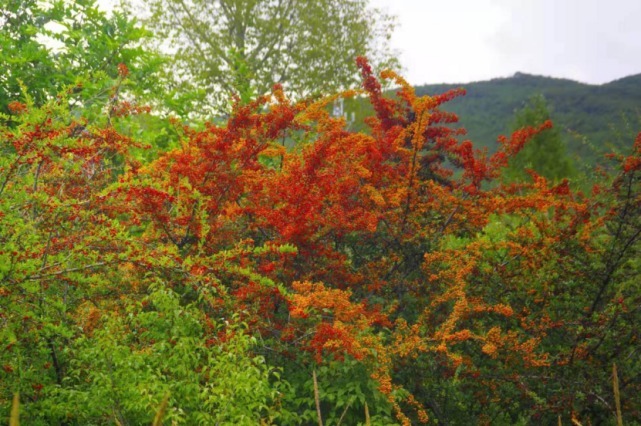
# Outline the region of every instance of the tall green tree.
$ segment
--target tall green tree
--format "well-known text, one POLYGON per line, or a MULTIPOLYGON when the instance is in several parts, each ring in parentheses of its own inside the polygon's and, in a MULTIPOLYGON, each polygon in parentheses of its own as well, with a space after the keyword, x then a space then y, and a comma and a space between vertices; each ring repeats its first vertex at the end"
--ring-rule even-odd
MULTIPOLYGON (((528 170, 532 170, 538 174, 553 181, 558 181, 564 178, 572 177, 576 173, 571 160, 567 153, 567 149, 559 130, 556 126, 541 132, 532 138, 524 148, 514 157, 510 160, 508 168, 504 171, 504 177, 507 182, 522 181, 529 179, 528 170)), ((536 95, 531 97, 522 109, 516 112, 512 127, 512 131, 528 126, 536 127, 551 119, 551 113, 544 95, 536 95)))
POLYGON ((369 0, 269 0, 145 0, 151 15, 148 24, 163 40, 164 48, 174 50, 176 61, 176 81, 184 84, 190 81, 207 89, 207 103, 219 108, 228 104, 230 93, 238 94, 245 100, 268 92, 275 82, 283 84, 291 96, 302 97, 335 91, 357 84, 358 80, 355 58, 360 55, 367 56, 372 63, 387 67, 397 64, 388 42, 394 27, 394 18, 378 9, 370 7, 369 0))
MULTIPOLYGON (((145 42, 154 34, 119 7, 110 12, 101 9, 96 0, 63 1, 59 0, 0 0, 0 68, 0 114, 11 114, 10 103, 25 102, 37 108, 57 99, 69 102, 73 118, 84 123, 79 128, 104 125, 105 120, 118 127, 119 131, 162 151, 178 140, 172 125, 161 118, 167 112, 185 117, 190 100, 165 89, 167 78, 165 71, 166 57, 147 48, 145 42), (150 111, 147 106, 153 106, 154 114, 137 114, 150 111), (124 119, 112 120, 116 115, 124 119)), ((20 124, 14 117, 9 120, 14 125, 20 124)), ((149 157, 152 150, 139 152, 149 157)))
POLYGON ((38 106, 58 95, 61 90, 73 85, 82 88, 84 113, 90 104, 102 109, 113 94, 109 92, 113 81, 121 71, 117 66, 122 63, 128 67, 128 85, 120 88, 139 97, 143 96, 147 98, 158 92, 155 87, 157 79, 151 77, 157 74, 161 63, 161 57, 141 47, 143 40, 152 35, 122 11, 117 10, 109 14, 99 9, 95 0, 62 1, 58 0, 4 0, 0 9, 0 65, 3 70, 0 80, 0 113, 8 113, 8 103, 22 98, 24 89, 38 106))

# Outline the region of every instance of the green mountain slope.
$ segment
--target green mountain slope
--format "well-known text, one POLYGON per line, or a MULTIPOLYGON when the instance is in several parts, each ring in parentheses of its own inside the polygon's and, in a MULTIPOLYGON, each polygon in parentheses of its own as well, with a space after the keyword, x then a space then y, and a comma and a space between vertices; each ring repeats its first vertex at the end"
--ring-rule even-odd
POLYGON ((459 115, 461 123, 468 131, 469 138, 479 146, 484 146, 492 150, 496 147, 496 137, 501 134, 509 134, 515 110, 522 108, 527 99, 536 94, 543 94, 552 110, 552 118, 555 125, 560 128, 571 155, 592 162, 604 153, 629 147, 634 135, 641 130, 641 74, 627 77, 602 85, 591 85, 569 80, 517 73, 511 77, 471 83, 416 86, 417 94, 438 94, 454 88, 462 87, 466 89, 467 95, 449 102, 445 108, 459 115))

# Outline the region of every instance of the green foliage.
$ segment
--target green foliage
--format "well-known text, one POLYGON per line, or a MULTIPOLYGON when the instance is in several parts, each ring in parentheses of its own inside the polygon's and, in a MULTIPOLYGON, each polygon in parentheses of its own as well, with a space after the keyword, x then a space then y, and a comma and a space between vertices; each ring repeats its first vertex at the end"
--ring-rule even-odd
MULTIPOLYGON (((128 269, 139 261, 140 246, 131 240, 132 234, 122 227, 126 214, 110 214, 109 189, 125 168, 117 143, 127 141, 89 127, 79 136, 65 94, 37 109, 31 101, 21 106, 22 112, 12 117, 12 127, 1 126, 0 189, 0 296, 0 340, 4 349, 0 353, 0 413, 5 417, 5 397, 18 391, 24 398, 20 416, 25 424, 41 425, 58 424, 149 424, 164 394, 171 395, 165 419, 180 424, 255 424, 276 417, 276 404, 287 384, 281 384, 277 370, 266 365, 264 359, 255 353, 256 340, 238 318, 210 318, 203 297, 181 288, 180 295, 172 287, 181 281, 174 278, 170 286, 159 277, 173 264, 168 254, 156 256, 155 267, 136 285, 128 269)), ((283 245, 278 252, 290 252, 295 249, 283 245)))
POLYGON ((101 419, 114 418, 124 424, 150 424, 163 396, 170 394, 169 404, 164 416, 165 421, 180 424, 192 424, 251 425, 274 416, 272 404, 278 398, 280 386, 276 376, 266 365, 262 357, 253 355, 251 351, 257 341, 245 333, 242 327, 235 325, 236 319, 219 319, 213 333, 205 331, 204 324, 211 322, 195 304, 181 305, 179 295, 159 282, 142 301, 123 305, 123 315, 105 315, 92 333, 77 340, 69 351, 73 353, 73 361, 69 368, 64 388, 55 391, 49 401, 52 418, 70 419, 79 424, 102 423, 101 419), (79 406, 85 407, 79 412, 75 408, 79 406))
MULTIPOLYGON (((328 426, 345 425, 365 425, 365 405, 367 404, 371 417, 371 426, 389 426, 397 424, 388 400, 378 389, 378 385, 369 375, 367 367, 357 360, 349 358, 339 361, 329 361, 317 369, 317 379, 321 411, 323 418, 323 424, 328 426)), ((283 413, 275 419, 277 424, 317 424, 317 414, 314 396, 314 387, 312 371, 294 363, 288 363, 283 371, 283 377, 291 386, 283 401, 284 407, 283 413)))
POLYGON ((109 16, 98 8, 95 0, 62 1, 6 0, 0 11, 0 25, 4 29, 0 34, 0 63, 8 65, 0 79, 0 113, 8 113, 7 104, 21 97, 21 84, 25 86, 36 105, 40 105, 70 87, 82 93, 81 99, 84 117, 88 115, 91 107, 103 108, 114 93, 110 92, 112 81, 118 77, 118 64, 125 64, 129 69, 129 83, 122 90, 142 99, 153 99, 159 92, 156 84, 158 69, 162 62, 160 57, 142 48, 141 43, 152 35, 119 10, 109 16))
MULTIPOLYGON (((507 182, 523 181, 529 178, 528 169, 533 171, 553 182, 558 182, 564 178, 572 178, 575 172, 568 156, 566 147, 562 140, 560 131, 557 126, 535 135, 517 155, 510 159, 508 168, 504 171, 503 177, 507 182)), ((551 119, 545 98, 539 95, 531 98, 521 111, 517 111, 512 128, 512 132, 527 126, 536 127, 551 119)))

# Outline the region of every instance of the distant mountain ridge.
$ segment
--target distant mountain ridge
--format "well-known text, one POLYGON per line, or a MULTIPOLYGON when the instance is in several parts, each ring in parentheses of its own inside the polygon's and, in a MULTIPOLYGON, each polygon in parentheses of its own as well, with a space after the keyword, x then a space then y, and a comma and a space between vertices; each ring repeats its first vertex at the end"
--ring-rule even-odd
POLYGON ((539 76, 518 72, 514 76, 464 84, 429 84, 415 87, 418 95, 439 94, 451 89, 463 87, 467 94, 444 105, 444 109, 458 114, 462 126, 468 130, 468 137, 478 146, 495 150, 497 135, 509 134, 515 111, 523 107, 525 102, 534 95, 543 94, 548 102, 555 126, 559 127, 568 146, 570 155, 592 162, 604 153, 629 148, 637 132, 641 131, 641 73, 599 85, 592 85, 566 79, 539 76))

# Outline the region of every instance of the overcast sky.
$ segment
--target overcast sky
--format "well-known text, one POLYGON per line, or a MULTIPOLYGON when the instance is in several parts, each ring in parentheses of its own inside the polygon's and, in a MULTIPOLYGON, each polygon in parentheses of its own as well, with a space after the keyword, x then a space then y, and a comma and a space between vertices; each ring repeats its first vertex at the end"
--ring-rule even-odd
POLYGON ((462 83, 512 75, 517 71, 564 78, 599 84, 641 72, 641 0, 370 0, 372 4, 381 7, 398 16, 398 26, 392 41, 394 47, 399 50, 405 77, 413 84, 449 82, 462 83))
MULTIPOLYGON (((517 71, 548 76, 561 77, 596 84, 608 82, 628 75, 641 73, 641 0, 370 0, 371 4, 381 8, 398 17, 398 25, 392 40, 393 46, 399 51, 405 78, 414 85, 429 83, 463 83, 513 75, 517 71)), ((116 0, 99 0, 100 4, 107 7, 116 0)))

